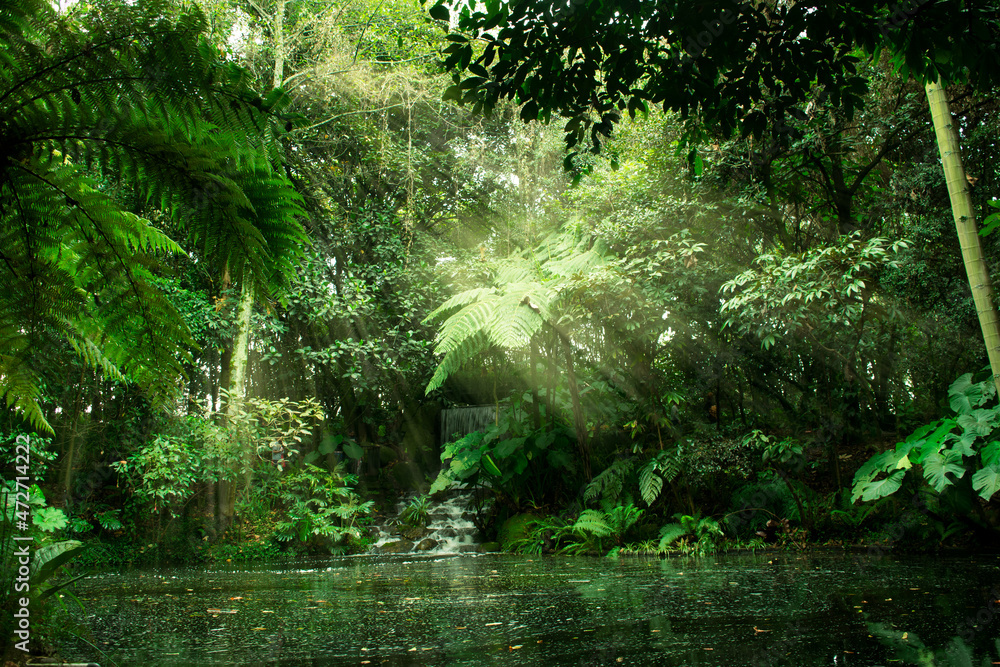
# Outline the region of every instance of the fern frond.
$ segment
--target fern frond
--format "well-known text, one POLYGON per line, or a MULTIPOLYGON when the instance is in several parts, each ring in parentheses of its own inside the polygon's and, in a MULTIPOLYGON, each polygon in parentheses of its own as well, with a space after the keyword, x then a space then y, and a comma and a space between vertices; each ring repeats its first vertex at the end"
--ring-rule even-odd
POLYGON ((476 302, 466 306, 446 320, 438 334, 435 352, 446 355, 460 348, 465 341, 477 335, 487 333, 487 324, 493 319, 497 299, 493 298, 476 302))
POLYGON ((663 478, 656 472, 656 463, 652 460, 640 469, 639 478, 639 484, 640 494, 644 502, 651 506, 659 496, 662 490, 664 482, 663 478))
POLYGON ((481 300, 486 300, 490 297, 496 295, 497 290, 492 287, 470 289, 454 295, 448 299, 429 314, 422 322, 425 324, 429 323, 444 313, 459 307, 463 307, 481 300))
POLYGON ((162 259, 183 250, 171 236, 111 198, 101 186, 115 181, 150 206, 168 213, 189 242, 201 248, 203 260, 221 272, 224 265, 255 282, 260 289, 283 286, 294 273, 307 239, 301 224, 301 198, 277 169, 277 145, 271 119, 289 100, 280 90, 262 99, 251 90, 248 72, 221 59, 203 35, 209 24, 199 9, 177 10, 162 0, 102 5, 100 14, 83 8, 75 17, 85 29, 57 14, 45 0, 0 1, 0 217, 0 338, 5 356, 0 361, 0 386, 8 403, 41 428, 46 425, 38 404, 43 384, 31 365, 32 350, 51 348, 58 340, 67 341, 84 362, 113 379, 133 381, 148 389, 154 400, 164 400, 172 391, 194 344, 182 318, 156 285, 162 259))
POLYGON ((588 533, 598 537, 605 537, 611 535, 612 531, 606 520, 604 513, 597 510, 587 509, 582 512, 576 521, 573 526, 573 531, 579 533, 588 533))
POLYGON ((662 552, 666 550, 673 542, 689 533, 686 527, 678 523, 671 523, 662 527, 659 534, 660 538, 658 545, 658 550, 662 552))
POLYGON ((524 298, 518 292, 496 299, 491 305, 491 314, 484 327, 491 344, 503 349, 518 349, 526 347, 535 333, 540 330, 546 320, 537 312, 524 302, 524 298))
POLYGON ((534 264, 522 259, 509 259, 500 263, 494 277, 494 282, 499 285, 506 285, 516 283, 530 283, 539 279, 539 274, 534 264))
POLYGON ((586 487, 584 493, 584 502, 591 502, 602 497, 609 500, 617 501, 624 486, 624 481, 633 469, 634 463, 633 459, 620 459, 615 461, 593 479, 586 487))
POLYGON ((467 338, 457 347, 447 353, 437 367, 432 378, 425 389, 425 395, 430 393, 441 386, 449 376, 459 370, 462 365, 489 347, 488 339, 481 331, 467 338))

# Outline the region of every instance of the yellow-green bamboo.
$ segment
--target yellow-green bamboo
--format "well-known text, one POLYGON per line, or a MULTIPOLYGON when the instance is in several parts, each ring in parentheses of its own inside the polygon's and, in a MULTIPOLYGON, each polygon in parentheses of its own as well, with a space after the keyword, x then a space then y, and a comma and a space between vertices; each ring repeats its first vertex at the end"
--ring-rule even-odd
POLYGON ((1000 325, 990 276, 984 257, 968 183, 960 155, 958 131, 950 110, 947 98, 941 84, 937 82, 927 83, 925 87, 942 162, 963 259, 982 331, 994 380, 1000 396, 1000 325))

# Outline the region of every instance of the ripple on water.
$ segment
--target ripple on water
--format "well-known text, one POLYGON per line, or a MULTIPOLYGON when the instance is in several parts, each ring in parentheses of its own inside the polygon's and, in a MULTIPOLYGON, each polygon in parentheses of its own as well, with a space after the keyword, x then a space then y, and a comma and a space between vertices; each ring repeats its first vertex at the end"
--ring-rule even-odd
MULTIPOLYGON (((474 556, 341 558, 320 562, 302 562, 286 568, 268 567, 205 571, 189 569, 112 573, 84 580, 75 585, 86 610, 73 616, 84 637, 107 655, 72 637, 63 643, 63 657, 123 665, 343 665, 534 664, 778 665, 885 664, 896 655, 876 636, 880 631, 919 639, 931 647, 944 647, 960 623, 985 608, 1000 580, 997 558, 861 559, 835 554, 740 556, 671 560, 531 557, 491 554, 474 556)), ((975 634, 978 665, 992 633, 975 634)))

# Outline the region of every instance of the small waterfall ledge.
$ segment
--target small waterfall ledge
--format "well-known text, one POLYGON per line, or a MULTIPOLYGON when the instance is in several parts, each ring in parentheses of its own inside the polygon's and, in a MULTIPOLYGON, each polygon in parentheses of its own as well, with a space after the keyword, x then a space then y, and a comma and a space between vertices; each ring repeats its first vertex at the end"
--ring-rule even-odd
POLYGON ((427 528, 411 527, 399 522, 398 516, 407 507, 414 496, 402 499, 396 508, 396 515, 377 528, 379 532, 370 552, 386 554, 419 553, 430 555, 477 552, 479 545, 476 539, 478 531, 468 511, 471 500, 470 492, 452 491, 448 498, 431 506, 428 512, 427 528))
POLYGON ((484 430, 488 424, 493 423, 496 419, 497 409, 495 405, 472 406, 448 408, 441 411, 440 422, 440 444, 443 445, 456 439, 477 431, 484 430))

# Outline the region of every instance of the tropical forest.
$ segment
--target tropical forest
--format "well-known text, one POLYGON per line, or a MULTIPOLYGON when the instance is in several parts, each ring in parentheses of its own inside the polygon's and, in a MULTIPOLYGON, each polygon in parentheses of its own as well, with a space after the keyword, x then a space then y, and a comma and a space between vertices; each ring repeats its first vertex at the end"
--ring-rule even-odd
POLYGON ((1000 272, 1000 4, 987 0, 261 0, 0 0, 0 661, 8 665, 1000 665, 1000 315, 992 281, 1000 272))

